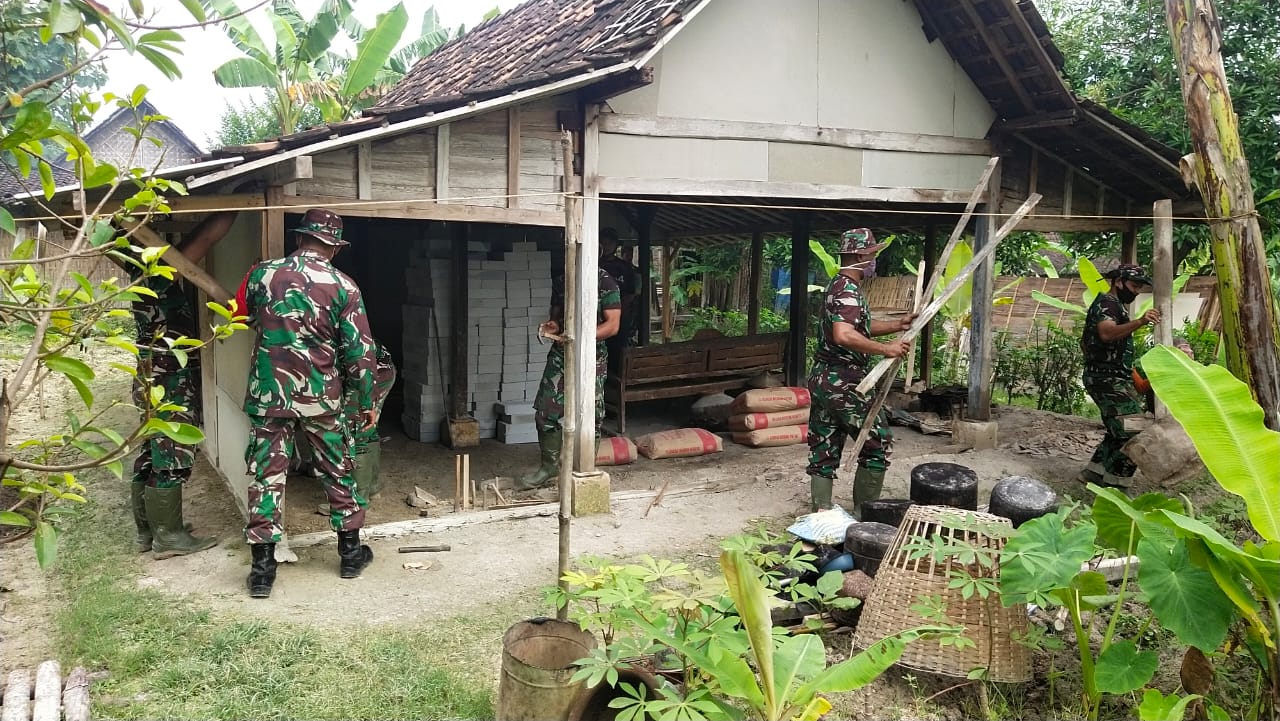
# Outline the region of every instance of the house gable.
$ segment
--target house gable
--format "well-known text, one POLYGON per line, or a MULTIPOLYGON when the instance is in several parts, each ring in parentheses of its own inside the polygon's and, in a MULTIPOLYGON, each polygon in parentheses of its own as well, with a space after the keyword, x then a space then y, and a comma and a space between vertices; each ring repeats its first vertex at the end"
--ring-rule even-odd
MULTIPOLYGON (((983 141, 996 115, 984 97, 942 44, 928 41, 914 5, 900 2, 850 3, 843 0, 793 0, 782 13, 771 0, 713 1, 654 57, 654 83, 610 99, 601 123, 601 177, 643 179, 671 178, 844 186, 857 198, 857 188, 968 189, 980 174, 991 148, 983 141)), ((621 192, 640 185, 606 180, 602 186, 621 192)), ((785 194, 788 190, 753 187, 765 194, 785 194)))

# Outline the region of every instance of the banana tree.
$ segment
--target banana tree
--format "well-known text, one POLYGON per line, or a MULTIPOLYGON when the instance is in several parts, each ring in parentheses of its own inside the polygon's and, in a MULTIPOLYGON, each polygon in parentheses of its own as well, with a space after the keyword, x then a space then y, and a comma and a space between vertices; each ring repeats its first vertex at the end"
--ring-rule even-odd
MULTIPOLYGON (((334 122, 349 117, 392 57, 408 22, 408 14, 401 2, 379 16, 372 29, 366 30, 353 20, 354 3, 349 0, 325 0, 312 19, 304 19, 293 0, 274 0, 270 14, 274 42, 269 45, 241 12, 235 0, 200 0, 211 17, 219 19, 227 36, 244 55, 225 62, 214 71, 215 82, 226 88, 268 88, 282 132, 286 134, 295 132, 304 109, 309 103, 319 108, 327 122, 334 122), (350 58, 333 51, 334 42, 342 31, 356 42, 356 55, 350 58)), ((444 41, 439 39, 432 49, 444 41)))

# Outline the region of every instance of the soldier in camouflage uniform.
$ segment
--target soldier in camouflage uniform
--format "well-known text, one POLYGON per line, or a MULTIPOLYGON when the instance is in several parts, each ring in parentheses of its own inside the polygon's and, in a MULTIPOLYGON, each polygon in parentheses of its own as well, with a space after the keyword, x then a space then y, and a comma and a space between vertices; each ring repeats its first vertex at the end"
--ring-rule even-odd
MULTIPOLYGON (((857 392, 856 387, 866 375, 872 355, 900 358, 908 352, 908 344, 897 339, 882 344, 871 338, 907 330, 914 316, 894 321, 873 321, 861 283, 875 275, 875 255, 887 245, 877 242, 870 230, 861 228, 844 232, 839 249, 841 269, 826 289, 821 314, 821 336, 808 381, 812 402, 808 432, 811 511, 833 508, 833 485, 847 436, 856 439, 866 418, 872 399, 857 392)), ((860 516, 863 502, 879 498, 892 445, 892 436, 885 413, 881 411, 860 453, 853 483, 854 514, 860 516)))
POLYGON ((1134 434, 1124 430, 1122 416, 1144 411, 1145 402, 1133 379, 1134 349, 1132 334, 1143 325, 1153 325, 1161 320, 1159 312, 1154 309, 1147 311, 1141 318, 1130 320, 1127 307, 1151 280, 1139 265, 1124 264, 1105 275, 1111 282, 1110 291, 1097 295, 1088 311, 1081 343, 1084 356, 1083 386, 1100 411, 1107 432, 1081 476, 1082 480, 1110 486, 1127 487, 1135 471, 1134 465, 1121 449, 1134 434))
POLYGON ((296 433, 306 436, 331 508, 330 523, 338 535, 341 578, 356 578, 372 559, 372 550, 359 539, 367 501, 354 491, 351 431, 344 416, 345 399, 353 399, 362 421, 360 431, 376 428, 377 414, 373 400, 376 355, 360 291, 354 282, 330 263, 343 246, 341 218, 329 210, 309 209, 298 229, 298 250, 284 258, 265 261, 254 266, 247 275, 236 303, 257 331, 244 409, 250 419, 251 435, 245 458, 256 481, 248 489, 249 520, 245 531, 253 556, 248 582, 251 597, 268 597, 276 575, 275 546, 283 534, 281 501, 296 433))
MULTIPOLYGON (((200 389, 201 371, 199 353, 191 353, 184 364, 171 352, 164 339, 195 338, 199 336, 195 311, 182 284, 176 279, 154 276, 143 279, 140 267, 117 260, 135 283, 140 283, 155 293, 155 297, 141 296, 132 306, 139 350, 133 394, 135 404, 140 410, 149 407, 144 379, 149 379, 150 385, 164 389, 164 403, 180 406, 182 410, 160 411, 155 416, 167 422, 200 425, 201 394, 200 389)), ((151 550, 160 559, 197 552, 215 545, 217 539, 192 536, 184 522, 182 508, 183 484, 191 476, 196 447, 179 443, 161 433, 144 439, 133 466, 131 504, 136 527, 136 545, 140 552, 151 550)), ((191 261, 199 261, 230 229, 237 214, 226 212, 211 215, 176 249, 191 261)), ((141 260, 126 250, 137 262, 141 260)))
MULTIPOLYGON (((516 479, 516 488, 522 490, 529 490, 546 486, 554 482, 558 475, 563 435, 561 425, 564 412, 564 346, 556 341, 549 351, 543 377, 534 403, 535 419, 539 439, 541 463, 537 469, 516 479)), ((608 371, 608 355, 605 341, 619 332, 621 320, 621 297, 618 285, 602 267, 598 272, 598 305, 596 311, 596 408, 595 416, 596 436, 599 437, 604 418, 604 381, 608 371)), ((560 333, 563 322, 563 283, 558 283, 553 296, 549 320, 543 324, 541 329, 545 334, 556 335, 560 333)))

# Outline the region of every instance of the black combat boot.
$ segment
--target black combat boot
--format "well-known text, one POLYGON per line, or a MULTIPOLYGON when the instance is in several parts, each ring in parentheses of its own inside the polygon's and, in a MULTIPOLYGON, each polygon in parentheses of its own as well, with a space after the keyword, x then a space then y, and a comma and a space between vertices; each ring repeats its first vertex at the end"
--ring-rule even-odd
POLYGON ((277 563, 275 559, 275 543, 259 543, 251 545, 252 557, 251 569, 247 579, 250 598, 265 598, 269 597, 276 577, 277 563))
POLYGON ((358 578, 363 570, 373 560, 373 553, 370 547, 360 543, 359 530, 338 531, 338 547, 340 559, 340 577, 346 579, 358 578))

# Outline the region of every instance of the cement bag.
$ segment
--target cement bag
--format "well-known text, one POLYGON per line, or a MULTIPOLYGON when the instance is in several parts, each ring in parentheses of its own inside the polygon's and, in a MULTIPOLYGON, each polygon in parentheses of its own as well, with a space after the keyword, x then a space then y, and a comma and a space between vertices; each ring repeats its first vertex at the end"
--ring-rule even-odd
POLYGON ((672 458, 701 456, 722 451, 722 442, 720 437, 706 430, 689 428, 652 433, 635 439, 639 453, 650 459, 672 458))
POLYGON ((595 461, 595 466, 613 466, 630 464, 637 460, 637 447, 628 437, 611 437, 599 439, 595 461))
POLYGON ((743 432, 734 432, 732 437, 734 442, 752 447, 773 447, 793 445, 807 442, 808 424, 803 424, 743 432))
POLYGON ((810 407, 810 394, 806 388, 798 387, 782 387, 780 388, 756 389, 747 391, 741 394, 735 399, 732 409, 735 415, 761 412, 765 413, 791 410, 810 407))
POLYGON ((734 431, 749 431, 798 425, 807 423, 809 418, 809 407, 786 411, 779 411, 771 413, 752 413, 732 416, 729 420, 729 428, 734 431))

